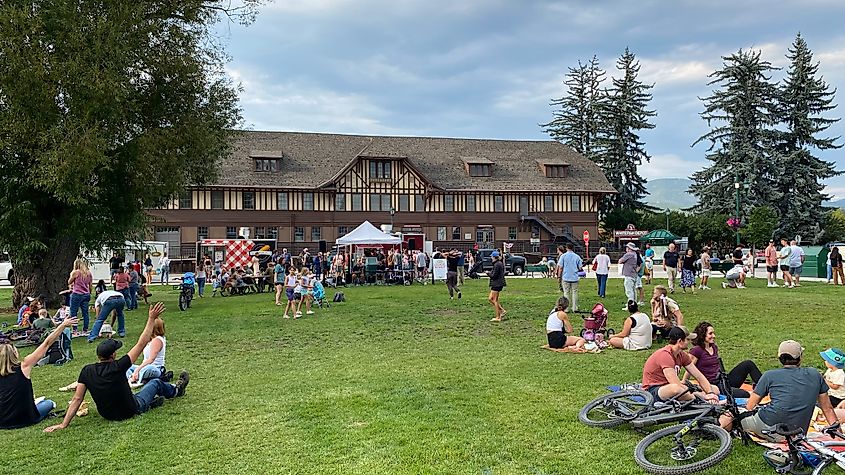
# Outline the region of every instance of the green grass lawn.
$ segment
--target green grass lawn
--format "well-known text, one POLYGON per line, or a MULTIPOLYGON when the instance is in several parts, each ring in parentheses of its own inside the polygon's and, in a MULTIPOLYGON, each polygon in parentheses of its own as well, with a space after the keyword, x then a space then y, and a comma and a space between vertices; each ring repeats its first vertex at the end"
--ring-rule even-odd
MULTIPOLYGON (((184 473, 419 474, 423 473, 540 474, 613 474, 642 473, 633 461, 633 449, 642 436, 628 429, 605 430, 588 428, 577 422, 577 411, 590 399, 605 392, 605 385, 639 380, 647 352, 606 351, 600 354, 560 354, 543 350, 545 319, 559 293, 553 280, 512 278, 501 297, 509 318, 502 324, 491 323, 485 279, 466 283, 463 301, 448 301, 444 285, 346 288, 347 302, 300 320, 284 320, 268 294, 196 300, 189 312, 178 312, 175 292, 152 291, 167 304, 168 369, 189 369, 192 377, 186 396, 126 422, 108 422, 92 410, 90 416, 75 419, 68 429, 47 435, 40 431, 55 419, 27 429, 0 432, 3 473, 184 473)), ((794 338, 806 345, 809 365, 823 367, 816 353, 828 346, 842 346, 841 289, 810 282, 795 290, 765 288, 765 282, 756 278, 746 290, 714 290, 694 295, 675 294, 690 327, 705 319, 715 324, 722 356, 728 366, 752 357, 763 370, 776 367, 775 348, 782 339, 794 338)), ((35 368, 32 376, 36 396, 45 395, 64 408, 71 395, 56 390, 74 380, 84 364, 95 361, 94 347, 77 338, 74 342, 75 361, 61 367, 35 368)), ((772 473, 763 463, 760 447, 744 447, 737 441, 729 458, 708 474, 772 473)), ((619 328, 624 315, 622 280, 610 280, 607 300, 612 326, 619 328)), ((143 326, 146 306, 128 314, 127 345, 133 344, 143 326)), ((581 286, 581 307, 594 303, 595 281, 586 279, 581 286)), ((8 289, 0 297, 8 302, 8 289)))

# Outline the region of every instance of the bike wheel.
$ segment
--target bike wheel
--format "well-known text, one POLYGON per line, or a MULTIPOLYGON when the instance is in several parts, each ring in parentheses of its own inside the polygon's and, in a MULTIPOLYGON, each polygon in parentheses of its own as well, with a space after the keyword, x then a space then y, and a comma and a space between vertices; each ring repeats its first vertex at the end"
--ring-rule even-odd
POLYGON ((179 294, 178 304, 181 311, 185 311, 188 307, 187 298, 184 294, 179 294))
POLYGON ((596 398, 585 405, 581 410, 578 417, 581 422, 588 426, 608 428, 618 426, 632 420, 650 407, 653 402, 653 396, 646 391, 635 389, 627 389, 596 398))
POLYGON ((636 447, 634 456, 637 463, 648 472, 663 475, 678 475, 698 472, 714 466, 727 457, 731 450, 731 441, 730 434, 720 427, 712 424, 703 424, 696 426, 689 426, 685 423, 661 429, 650 434, 640 441, 636 447), (685 429, 689 429, 677 438, 681 439, 676 441, 676 434, 685 429))

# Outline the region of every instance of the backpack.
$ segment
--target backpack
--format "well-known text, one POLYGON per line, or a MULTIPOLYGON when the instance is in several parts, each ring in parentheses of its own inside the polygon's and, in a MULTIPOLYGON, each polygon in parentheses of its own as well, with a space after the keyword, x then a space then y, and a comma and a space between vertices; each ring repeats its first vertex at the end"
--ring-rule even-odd
POLYGON ((334 293, 333 302, 346 302, 345 297, 343 292, 339 291, 338 291, 334 293))
POLYGON ((47 363, 51 364, 60 365, 65 363, 73 359, 73 355, 71 345, 70 329, 65 329, 55 342, 48 348, 46 355, 47 363))

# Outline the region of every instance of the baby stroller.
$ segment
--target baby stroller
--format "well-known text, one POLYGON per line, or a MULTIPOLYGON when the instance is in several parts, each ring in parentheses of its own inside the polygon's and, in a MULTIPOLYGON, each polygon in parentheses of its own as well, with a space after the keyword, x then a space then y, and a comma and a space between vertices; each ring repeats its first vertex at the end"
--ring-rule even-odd
POLYGON ((600 342, 607 339, 611 338, 615 332, 612 328, 607 328, 608 312, 602 303, 597 303, 590 312, 576 312, 581 313, 584 321, 584 327, 580 332, 580 336, 589 342, 594 341, 600 342))
POLYGON ((470 268, 466 276, 473 279, 477 279, 481 277, 479 277, 479 273, 483 271, 483 263, 480 261, 478 261, 470 268))
POLYGON ((321 308, 330 308, 330 304, 325 296, 325 290, 322 283, 318 279, 313 282, 312 292, 313 304, 321 308))

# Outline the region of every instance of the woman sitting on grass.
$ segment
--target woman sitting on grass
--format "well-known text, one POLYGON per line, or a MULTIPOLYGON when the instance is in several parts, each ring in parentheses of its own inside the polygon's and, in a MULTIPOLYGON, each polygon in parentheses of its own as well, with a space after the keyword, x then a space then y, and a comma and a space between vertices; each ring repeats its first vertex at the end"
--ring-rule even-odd
POLYGON ((126 374, 131 387, 139 387, 151 380, 159 378, 169 382, 173 375, 171 371, 165 376, 165 362, 167 342, 165 336, 165 325, 163 319, 159 318, 154 321, 150 343, 149 341, 143 349, 143 355, 144 359, 140 365, 133 364, 127 371, 126 374))
POLYGON ((639 350, 651 348, 652 342, 652 331, 651 320, 646 314, 639 311, 638 305, 634 300, 629 300, 627 304, 627 309, 631 315, 625 320, 621 331, 608 340, 609 345, 615 348, 629 350, 639 350))
POLYGON ((666 287, 662 285, 658 285, 654 287, 653 296, 650 302, 652 311, 653 331, 653 336, 667 337, 670 330, 676 325, 683 325, 684 317, 676 301, 668 297, 666 287))
MULTIPOLYGON (((728 389, 719 378, 720 369, 718 348, 715 342, 715 331, 713 325, 703 320, 695 329, 696 337, 693 341, 693 347, 689 350, 689 354, 692 358, 693 363, 701 372, 718 393, 727 394, 728 389)), ((727 382, 734 397, 741 398, 751 397, 748 391, 740 389, 749 376, 755 385, 758 382, 762 374, 754 362, 750 360, 744 360, 727 373, 727 382)))
POLYGON ((558 300, 554 309, 548 316, 546 326, 548 344, 543 347, 554 351, 581 352, 585 352, 584 346, 586 342, 583 338, 566 335, 574 331, 568 315, 566 311, 569 305, 569 300, 565 297, 561 296, 558 300))
POLYGON ((45 357, 48 349, 57 339, 65 329, 77 324, 76 318, 68 318, 63 321, 33 352, 21 361, 16 347, 9 341, 5 340, 0 343, 0 429, 9 429, 25 427, 35 424, 46 418, 49 413, 55 409, 55 403, 49 400, 45 400, 35 403, 31 379, 32 369, 40 359, 45 357))

